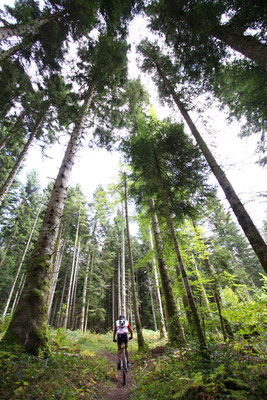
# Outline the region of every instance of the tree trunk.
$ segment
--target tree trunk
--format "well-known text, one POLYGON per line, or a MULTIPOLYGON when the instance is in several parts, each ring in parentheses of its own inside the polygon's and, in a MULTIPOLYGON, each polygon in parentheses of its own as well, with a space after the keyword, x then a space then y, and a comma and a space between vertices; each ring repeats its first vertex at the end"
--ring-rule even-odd
POLYGON ((73 289, 71 301, 71 305, 70 309, 72 310, 71 325, 71 329, 73 330, 75 326, 76 322, 76 317, 75 313, 76 307, 76 297, 77 293, 78 277, 79 266, 80 248, 80 242, 78 245, 76 260, 75 272, 73 285, 73 289))
POLYGON ((22 266, 27 252, 31 241, 32 236, 34 232, 35 227, 38 220, 41 209, 43 205, 41 204, 37 212, 31 231, 27 242, 23 253, 21 261, 18 268, 10 290, 8 298, 6 302, 2 316, 2 318, 5 318, 10 302, 12 297, 17 280, 22 266))
POLYGON ((56 13, 42 18, 38 18, 33 21, 34 22, 23 24, 17 24, 0 27, 0 41, 14 36, 19 36, 25 33, 28 33, 32 31, 36 31, 39 27, 47 23, 61 15, 63 14, 61 13, 56 13))
POLYGON ((121 315, 121 266, 120 257, 118 254, 118 274, 117 272, 118 280, 118 315, 121 315))
POLYGON ((164 250, 157 216, 155 208, 154 200, 150 198, 150 206, 152 217, 152 223, 154 235, 157 256, 162 285, 165 300, 167 315, 167 325, 168 337, 171 343, 177 343, 177 341, 180 346, 184 345, 185 341, 182 328, 179 317, 177 307, 175 301, 172 287, 168 271, 166 262, 163 254, 164 250))
POLYGON ((112 282, 112 329, 114 328, 115 324, 115 278, 113 273, 112 282))
POLYGON ((227 199, 239 223, 252 247, 266 273, 267 273, 267 246, 254 224, 226 176, 224 172, 218 164, 200 134, 179 98, 161 69, 157 62, 153 60, 160 76, 168 89, 185 120, 188 125, 211 169, 224 192, 227 199))
POLYGON ((59 327, 62 327, 64 322, 64 315, 63 304, 65 293, 67 283, 68 273, 68 265, 65 274, 63 286, 60 301, 58 315, 56 324, 58 328, 59 327))
POLYGON ((83 286, 82 299, 81 315, 80 320, 80 330, 84 331, 85 316, 87 291, 88 277, 89 273, 89 269, 91 257, 91 251, 90 246, 89 244, 88 253, 86 266, 84 282, 83 286))
POLYGON ((224 319, 222 315, 221 299, 216 281, 210 265, 208 258, 206 257, 204 260, 204 262, 206 266, 210 276, 212 280, 213 295, 215 302, 217 306, 220 322, 224 340, 226 342, 228 336, 225 325, 224 319))
POLYGON ((49 292, 51 275, 51 264, 55 242, 63 209, 72 168, 75 158, 76 153, 79 147, 83 131, 83 127, 92 98, 96 82, 92 82, 86 94, 83 106, 81 107, 56 180, 51 195, 37 241, 32 256, 27 264, 27 276, 23 292, 10 324, 3 339, 6 342, 14 345, 18 343, 22 345, 28 353, 38 354, 40 349, 47 350, 47 327, 48 310, 47 297, 49 292))
POLYGON ((51 319, 50 317, 54 298, 56 286, 57 286, 58 278, 59 273, 63 256, 63 254, 65 246, 65 241, 62 242, 61 239, 62 230, 60 229, 56 246, 55 257, 53 265, 54 265, 53 269, 52 278, 50 289, 48 305, 48 321, 49 319, 51 324, 51 319))
POLYGON ((148 278, 148 285, 150 296, 151 304, 152 316, 153 314, 154 328, 156 332, 158 329, 157 324, 157 320, 155 311, 153 295, 152 285, 150 276, 148 274, 147 280, 148 278))
POLYGON ((42 114, 37 121, 37 122, 31 134, 30 135, 28 140, 18 158, 15 164, 6 181, 0 190, 0 205, 1 205, 13 181, 25 157, 29 148, 31 145, 37 133, 39 128, 43 121, 45 117, 48 107, 47 108, 42 114))
POLYGON ((77 225, 75 239, 73 256, 72 261, 71 273, 70 278, 68 292, 66 305, 66 309, 64 322, 64 326, 65 330, 67 328, 70 311, 71 305, 71 301, 73 290, 75 279, 76 258, 76 254, 77 248, 79 229, 80 219, 80 209, 79 211, 77 225))
POLYGON ((16 294, 12 305, 10 314, 12 315, 15 309, 20 297, 22 291, 25 283, 26 274, 24 272, 21 277, 21 278, 16 294))
MULTIPOLYGON (((91 256, 91 247, 92 243, 90 241, 88 248, 88 253, 86 266, 85 273, 83 288, 82 297, 81 316, 80 319, 80 330, 84 331, 85 316, 86 306, 87 289, 88 281, 89 271, 91 256)), ((97 216, 96 214, 94 221, 93 229, 92 234, 92 240, 94 240, 95 233, 97 224, 97 216)))
POLYGON ((90 282, 92 275, 94 263, 94 254, 92 251, 92 256, 91 267, 89 275, 89 283, 88 288, 89 286, 89 292, 87 294, 86 310, 85 317, 84 331, 86 331, 87 330, 88 322, 89 309, 90 303, 90 282))
POLYGON ((160 290, 158 276, 157 268, 156 263, 153 246, 153 242, 151 229, 149 229, 149 241, 150 249, 152 252, 152 268, 154 275, 156 292, 157 304, 158 302, 160 317, 160 327, 161 337, 162 337, 166 338, 167 336, 166 328, 165 324, 163 308, 162 303, 160 290))
POLYGON ((122 215, 121 234, 121 295, 122 303, 121 301, 122 309, 122 313, 125 317, 126 319, 126 292, 125 273, 125 244, 124 225, 124 213, 123 202, 122 204, 122 215))
POLYGON ((234 50, 235 50, 242 54, 256 63, 263 66, 265 70, 267 68, 267 46, 256 39, 252 36, 248 35, 244 35, 241 33, 234 30, 229 27, 225 26, 220 26, 212 31, 212 35, 223 42, 234 50))
POLYGON ((127 185, 126 174, 124 174, 125 206, 125 214, 126 228, 128 244, 129 256, 130 271, 131 283, 131 288, 133 308, 135 319, 136 328, 137 332, 138 346, 139 351, 143 351, 147 348, 146 347, 145 341, 143 336, 141 323, 139 314, 137 297, 136 292, 135 283, 134 268, 132 252, 131 243, 129 224, 128 209, 128 204, 127 185))

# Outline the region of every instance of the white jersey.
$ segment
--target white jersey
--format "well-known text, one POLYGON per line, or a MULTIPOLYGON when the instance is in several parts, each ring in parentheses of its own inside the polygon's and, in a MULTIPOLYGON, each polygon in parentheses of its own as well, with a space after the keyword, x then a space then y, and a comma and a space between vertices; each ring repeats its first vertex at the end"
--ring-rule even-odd
POLYGON ((128 331, 129 323, 126 319, 124 322, 123 326, 121 326, 120 322, 122 321, 118 320, 116 322, 116 328, 117 334, 128 334, 128 331))

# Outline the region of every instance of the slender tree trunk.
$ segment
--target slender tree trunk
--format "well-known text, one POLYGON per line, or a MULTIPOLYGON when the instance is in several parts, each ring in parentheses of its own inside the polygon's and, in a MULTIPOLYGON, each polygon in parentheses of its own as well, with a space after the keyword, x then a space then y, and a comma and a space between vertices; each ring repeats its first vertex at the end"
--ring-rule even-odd
POLYGON ((21 261, 18 268, 14 279, 10 290, 8 298, 6 302, 2 316, 2 318, 5 318, 14 290, 19 274, 25 258, 27 252, 33 235, 36 224, 38 220, 41 209, 43 205, 41 204, 37 212, 31 231, 27 242, 23 253, 21 261))
POLYGON ((87 294, 86 310, 85 317, 84 331, 88 330, 87 329, 88 323, 89 310, 90 304, 90 283, 92 276, 93 269, 94 265, 94 254, 92 251, 92 256, 91 267, 89 277, 89 285, 88 283, 89 290, 87 294))
POLYGON ((76 261, 75 272, 73 288, 71 303, 72 315, 71 321, 72 319, 71 325, 73 331, 75 325, 76 316, 75 318, 76 305, 76 298, 77 292, 78 276, 79 264, 80 250, 80 243, 79 243, 77 252, 76 261))
MULTIPOLYGON (((0 143, 0 152, 6 144, 9 139, 15 134, 16 134, 16 130, 20 125, 23 121, 24 117, 25 117, 26 113, 24 110, 18 117, 15 123, 12 128, 11 128, 3 139, 0 143)), ((0 55, 1 56, 1 52, 0 55)), ((1 57, 0 58, 1 60, 1 57)))
POLYGON ((118 314, 121 315, 121 266, 120 257, 118 254, 118 275, 117 273, 118 277, 118 314))
MULTIPOLYGON (((161 190, 162 196, 169 227, 171 232, 173 242, 183 281, 186 292, 191 310, 193 318, 195 328, 200 345, 202 353, 206 353, 206 343, 204 333, 203 333, 199 317, 198 312, 191 289, 187 274, 185 269, 180 250, 173 223, 168 204, 164 183, 162 179, 160 167, 158 159, 156 153, 154 152, 155 159, 158 178, 161 190)), ((207 359, 207 353, 206 356, 207 359)))
MULTIPOLYGON (((86 307, 86 303, 88 279, 89 271, 91 256, 91 248, 92 242, 90 242, 88 248, 88 253, 86 266, 84 282, 83 286, 82 299, 81 313, 80 322, 80 330, 84 331, 85 315, 86 307)), ((92 233, 92 241, 94 240, 97 223, 97 213, 94 220, 94 223, 92 233)))
POLYGON ((152 223, 154 235, 157 256, 162 285, 165 300, 167 315, 167 325, 168 337, 171 343, 178 343, 180 346, 184 344, 185 340, 183 333, 182 327, 180 321, 177 308, 175 301, 172 287, 168 271, 166 262, 163 254, 164 250, 157 216, 155 208, 154 200, 150 198, 150 205, 152 217, 152 223))
POLYGON ((36 31, 38 28, 54 19, 63 14, 61 13, 56 13, 42 18, 38 18, 36 19, 31 23, 21 24, 17 24, 0 27, 0 41, 14 36, 19 36, 27 32, 28 33, 32 31, 36 31))
POLYGON ((255 37, 248 35, 244 35, 241 33, 234 30, 229 27, 224 26, 220 26, 212 31, 212 35, 243 55, 251 60, 267 69, 267 46, 259 41, 255 37))
POLYGON ((115 324, 115 280, 114 275, 113 273, 112 282, 112 329, 114 328, 115 324))
POLYGON ((150 296, 151 304, 152 316, 153 314, 154 328, 156 332, 158 329, 157 324, 157 320, 155 311, 153 295, 152 285, 150 276, 148 275, 148 285, 150 296))
POLYGON ((2 204, 5 197, 22 163, 27 153, 29 148, 34 140, 39 128, 41 125, 45 117, 48 107, 42 114, 37 121, 37 122, 31 134, 30 135, 28 140, 19 156, 6 181, 3 185, 0 190, 0 205, 2 204))
POLYGON ((225 325, 224 319, 222 315, 221 299, 220 296, 216 281, 216 280, 212 271, 208 258, 205 258, 204 261, 210 276, 212 280, 213 295, 215 302, 217 306, 220 322, 224 340, 226 342, 228 336, 225 325))
POLYGON ((57 327, 61 327, 63 326, 64 318, 63 307, 63 303, 65 295, 66 285, 67 285, 68 271, 68 266, 65 273, 65 274, 63 286, 60 301, 58 314, 57 321, 57 327))
POLYGON ((60 220, 62 213, 72 168, 75 158, 76 153, 79 147, 83 131, 84 124, 93 95, 96 82, 92 82, 85 96, 84 104, 80 109, 74 128, 55 182, 40 231, 32 256, 27 264, 27 276, 23 292, 15 312, 3 340, 10 344, 20 343, 29 353, 38 354, 40 349, 47 350, 47 320, 48 316, 47 309, 47 296, 49 292, 51 275, 51 263, 60 220))
POLYGON ((200 134, 186 110, 183 104, 174 90, 158 64, 155 60, 153 60, 160 76, 165 84, 169 92, 172 96, 176 104, 188 125, 211 169, 224 192, 227 199, 239 223, 252 247, 266 273, 267 273, 267 246, 254 224, 233 188, 230 182, 227 178, 224 172, 218 164, 200 134))
POLYGON ((136 327, 137 332, 138 346, 139 351, 144 351, 146 347, 145 341, 143 335, 141 323, 139 314, 137 297, 136 292, 135 283, 134 268, 132 252, 131 243, 129 224, 128 209, 128 203, 127 184, 126 175, 124 174, 125 206, 125 214, 126 228, 128 244, 129 256, 130 272, 132 295, 133 310, 134 312, 136 327))
POLYGON ((122 204, 122 215, 121 234, 121 289, 122 309, 122 313, 125 317, 126 319, 126 292, 125 273, 125 244, 124 225, 124 211, 123 202, 122 204))
POLYGON ((81 318, 80 319, 80 330, 84 331, 85 314, 86 306, 87 289, 88 281, 89 269, 91 257, 91 249, 89 244, 88 253, 86 266, 85 275, 83 288, 82 297, 81 318))
POLYGON ((62 244, 61 241, 61 229, 60 231, 59 238, 56 253, 55 261, 53 270, 52 281, 50 288, 48 307, 48 319, 51 323, 50 313, 51 314, 52 307, 55 294, 55 292, 58 280, 58 277, 62 261, 64 249, 65 249, 65 243, 64 239, 62 244))
POLYGON ((74 277, 75 277, 76 259, 76 255, 78 239, 79 230, 80 218, 80 209, 79 211, 77 225, 75 239, 73 256, 72 261, 71 273, 70 278, 68 292, 66 306, 65 318, 64 322, 64 326, 65 330, 67 328, 69 316, 70 312, 72 295, 73 291, 73 287, 75 282, 74 277))
POLYGON ((156 290, 156 294, 157 302, 159 307, 160 319, 160 328, 161 336, 165 338, 167 337, 166 327, 165 324, 164 315, 161 297, 159 282, 157 269, 153 246, 153 241, 151 229, 149 229, 149 241, 150 249, 152 252, 152 268, 154 275, 156 290))
POLYGON ((20 282, 12 305, 10 314, 12 315, 14 311, 18 301, 20 295, 23 288, 25 281, 26 275, 24 272, 21 276, 20 282))

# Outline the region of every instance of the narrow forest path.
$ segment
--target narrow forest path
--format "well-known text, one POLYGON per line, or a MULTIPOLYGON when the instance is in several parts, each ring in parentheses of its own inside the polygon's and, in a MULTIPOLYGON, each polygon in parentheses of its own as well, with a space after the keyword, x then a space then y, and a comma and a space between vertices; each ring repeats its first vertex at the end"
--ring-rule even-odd
POLYGON ((117 355, 110 353, 106 351, 101 351, 101 354, 105 356, 109 361, 111 365, 116 371, 117 379, 115 383, 115 387, 111 388, 102 388, 104 389, 102 395, 101 400, 130 400, 131 390, 134 383, 133 368, 132 366, 131 366, 128 371, 127 376, 127 383, 124 387, 122 384, 122 373, 121 371, 117 371, 117 355))

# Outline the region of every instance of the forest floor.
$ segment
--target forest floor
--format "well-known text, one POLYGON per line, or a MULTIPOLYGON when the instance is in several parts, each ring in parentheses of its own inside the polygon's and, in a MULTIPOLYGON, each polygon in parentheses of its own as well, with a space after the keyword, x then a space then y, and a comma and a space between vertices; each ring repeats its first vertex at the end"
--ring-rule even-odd
POLYGON ((121 373, 117 369, 117 346, 112 341, 112 331, 105 335, 66 330, 62 329, 55 330, 49 329, 51 353, 48 357, 36 357, 30 356, 19 349, 0 349, 0 400, 166 400, 265 400, 267 391, 266 337, 253 339, 253 344, 240 340, 233 343, 226 343, 216 340, 209 342, 210 358, 209 365, 203 364, 196 345, 193 341, 183 350, 169 346, 164 340, 160 340, 158 332, 144 330, 144 335, 148 348, 147 353, 139 353, 136 338, 129 343, 131 364, 128 374, 127 385, 123 387, 121 373))

